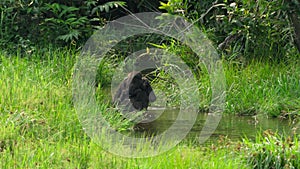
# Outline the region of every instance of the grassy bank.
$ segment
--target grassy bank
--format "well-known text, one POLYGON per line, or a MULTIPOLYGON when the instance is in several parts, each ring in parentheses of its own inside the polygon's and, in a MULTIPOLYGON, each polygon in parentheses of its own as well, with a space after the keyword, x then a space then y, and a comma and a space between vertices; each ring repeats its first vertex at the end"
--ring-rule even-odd
POLYGON ((227 103, 228 103, 226 112, 244 115, 264 114, 270 117, 277 117, 279 116, 286 117, 300 114, 300 64, 299 59, 285 63, 277 63, 272 64, 265 62, 252 62, 245 66, 241 65, 237 65, 233 63, 225 64, 225 70, 228 89, 227 103))
MULTIPOLYGON (((256 144, 261 145, 262 140, 252 141, 248 140, 240 143, 235 143, 222 139, 214 145, 203 147, 185 144, 181 144, 168 152, 156 157, 141 159, 124 158, 110 154, 97 145, 84 133, 72 104, 72 69, 76 59, 76 53, 65 50, 51 51, 42 55, 37 54, 24 58, 16 56, 9 56, 4 53, 0 54, 0 114, 0 168, 123 168, 252 168, 256 163, 252 158, 253 152, 260 151, 261 147, 255 147, 256 144)), ((225 70, 228 86, 227 107, 226 112, 239 114, 258 113, 270 115, 299 114, 300 68, 299 63, 293 62, 282 66, 259 63, 252 63, 243 68, 230 63, 226 64, 225 70)), ((294 138, 290 154, 299 153, 297 138, 294 138)), ((275 142, 273 147, 269 149, 276 149, 275 142)))

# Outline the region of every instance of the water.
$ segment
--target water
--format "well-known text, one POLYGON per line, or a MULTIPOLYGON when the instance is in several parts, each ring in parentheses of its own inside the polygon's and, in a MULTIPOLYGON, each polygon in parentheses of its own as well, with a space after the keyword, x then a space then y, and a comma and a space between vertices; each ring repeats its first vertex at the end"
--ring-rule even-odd
MULTIPOLYGON (((263 115, 259 116, 245 116, 227 115, 223 115, 216 129, 207 141, 209 142, 217 140, 221 136, 225 136, 232 140, 240 140, 245 137, 252 139, 260 132, 267 130, 270 130, 274 132, 278 132, 280 134, 291 134, 293 126, 289 120, 280 119, 276 118, 267 118, 263 115)), ((159 134, 169 129, 171 125, 175 122, 179 112, 179 109, 175 109, 161 110, 154 108, 150 108, 149 113, 153 114, 157 118, 149 123, 140 124, 139 127, 140 129, 138 133, 142 133, 145 132, 159 134)), ((205 122, 210 115, 206 113, 199 113, 197 117, 196 121, 189 133, 185 139, 191 141, 199 139, 200 134, 203 128, 205 122)), ((180 130, 180 127, 177 129, 180 130)))
MULTIPOLYGON (((292 120, 281 119, 277 118, 268 118, 264 115, 250 116, 244 116, 230 115, 224 114, 221 119, 217 127, 206 142, 207 143, 213 142, 219 139, 220 136, 225 136, 232 140, 240 140, 246 137, 250 139, 254 139, 257 133, 261 133, 266 130, 270 130, 274 132, 278 132, 280 134, 289 135, 294 132, 300 133, 300 122, 296 125, 291 122, 292 120)), ((163 109, 156 107, 149 107, 148 112, 149 113, 155 116, 154 120, 148 123, 143 123, 138 125, 138 130, 131 134, 136 135, 134 136, 139 137, 142 135, 155 134, 159 134, 169 129, 171 125, 175 122, 179 112, 179 109, 173 108, 167 109, 163 109)), ((185 138, 185 141, 191 141, 193 142, 201 140, 200 134, 203 128, 205 122, 210 115, 206 113, 199 113, 195 123, 185 138)), ((110 91, 107 90, 106 92, 110 98, 110 91)), ((181 130, 180 126, 177 130, 181 130)))

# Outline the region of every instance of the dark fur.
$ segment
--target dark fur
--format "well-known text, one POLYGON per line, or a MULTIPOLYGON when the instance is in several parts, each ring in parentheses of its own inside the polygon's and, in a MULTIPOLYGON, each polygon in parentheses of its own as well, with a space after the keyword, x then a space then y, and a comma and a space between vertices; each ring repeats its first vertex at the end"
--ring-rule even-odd
POLYGON ((124 79, 117 89, 116 93, 113 98, 113 102, 119 105, 121 105, 127 107, 126 109, 130 111, 147 109, 149 105, 150 102, 154 102, 156 99, 156 97, 151 86, 149 82, 146 78, 142 77, 142 74, 139 72, 132 72, 130 73, 129 73, 126 79, 124 79))

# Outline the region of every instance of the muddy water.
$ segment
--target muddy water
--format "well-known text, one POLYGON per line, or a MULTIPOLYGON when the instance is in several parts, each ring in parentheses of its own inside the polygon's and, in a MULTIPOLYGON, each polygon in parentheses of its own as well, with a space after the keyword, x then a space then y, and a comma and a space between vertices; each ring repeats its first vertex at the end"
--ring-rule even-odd
MULTIPOLYGON (((211 134, 206 142, 207 143, 213 142, 219 139, 220 136, 225 136, 232 140, 240 140, 246 137, 254 140, 256 133, 261 133, 266 130, 271 130, 280 134, 289 135, 294 132, 300 135, 300 122, 296 125, 292 123, 292 120, 283 119, 275 118, 268 118, 264 115, 250 116, 240 116, 223 114, 221 119, 216 128, 211 134)), ((173 108, 167 109, 163 109, 156 107, 149 107, 148 112, 154 116, 148 123, 143 123, 139 125, 139 129, 134 132, 134 136, 138 137, 145 134, 154 134, 154 135, 162 133, 170 128, 176 121, 179 113, 179 109, 173 108)), ((206 113, 199 113, 195 122, 192 128, 189 132, 185 138, 186 141, 196 142, 202 139, 200 134, 209 115, 206 113)), ((110 98, 110 90, 106 90, 105 94, 108 94, 108 98, 110 98)), ((180 130, 180 128, 177 129, 180 130)))
MULTIPOLYGON (((291 134, 293 126, 290 120, 284 120, 276 118, 267 118, 263 115, 259 116, 245 116, 227 115, 223 115, 217 127, 213 132, 207 142, 214 141, 221 136, 225 136, 233 140, 240 140, 244 137, 251 138, 255 138, 256 133, 268 130, 276 131, 281 134, 291 134)), ((138 132, 146 132, 158 134, 163 132, 169 129, 171 125, 175 122, 179 112, 179 109, 159 110, 155 108, 150 108, 149 113, 152 113, 155 117, 152 122, 141 124, 142 131, 138 132)), ((186 137, 186 140, 193 141, 193 142, 198 139, 201 139, 200 134, 209 115, 206 113, 199 113, 197 117, 196 121, 189 133, 186 137)), ((180 128, 177 129, 180 130, 180 128)))

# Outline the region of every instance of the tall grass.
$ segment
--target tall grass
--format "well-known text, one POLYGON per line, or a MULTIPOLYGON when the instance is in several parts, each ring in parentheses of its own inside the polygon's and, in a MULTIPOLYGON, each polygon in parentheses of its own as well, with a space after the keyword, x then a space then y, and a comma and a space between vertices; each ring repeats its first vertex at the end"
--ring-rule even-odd
POLYGON ((286 138, 276 133, 267 130, 263 134, 259 134, 256 139, 255 144, 247 139, 243 141, 245 145, 244 147, 246 150, 245 156, 248 163, 253 166, 253 168, 257 169, 270 168, 276 169, 289 168, 300 168, 300 151, 299 136, 295 135, 291 137, 286 138))
POLYGON ((254 61, 246 65, 241 65, 231 62, 229 63, 225 62, 225 66, 226 79, 228 87, 227 98, 227 112, 245 115, 250 115, 261 114, 276 117, 281 115, 284 116, 294 114, 300 114, 300 106, 299 102, 300 94, 300 65, 299 61, 286 64, 287 63, 272 64, 265 62, 254 61))
MULTIPOLYGON (((241 57, 235 60, 222 60, 227 86, 227 90, 226 107, 225 112, 230 114, 249 115, 257 115, 257 114, 269 117, 283 117, 285 118, 299 116, 300 114, 300 68, 299 55, 295 52, 291 52, 288 58, 278 63, 274 61, 266 59, 246 60, 245 58, 241 57)), ((161 48, 175 54, 185 61, 192 71, 199 84, 199 90, 201 101, 200 106, 200 110, 207 111, 211 100, 211 93, 210 78, 205 66, 201 61, 198 56, 193 55, 193 52, 188 47, 173 41, 168 45, 153 45, 156 47, 161 48)), ((178 104, 178 95, 180 95, 180 91, 171 85, 167 86, 162 83, 157 85, 167 91, 173 91, 169 95, 173 102, 178 104)), ((169 77, 163 75, 163 80, 169 77)))
MULTIPOLYGON (((165 153, 155 157, 143 158, 125 158, 108 153, 103 148, 92 141, 84 132, 73 107, 72 98, 72 69, 76 59, 76 53, 64 50, 58 50, 40 53, 36 53, 30 57, 10 56, 0 53, 0 128, 0 168, 251 168, 251 161, 245 161, 238 157, 242 154, 234 153, 236 146, 227 145, 226 141, 222 141, 221 145, 217 144, 203 147, 185 143, 177 146, 165 153)), ((262 111, 275 106, 268 103, 283 103, 289 113, 298 110, 297 104, 299 81, 299 68, 295 67, 298 63, 279 67, 257 63, 253 63, 242 69, 229 64, 225 67, 228 83, 231 87, 228 93, 228 112, 242 112, 250 107, 258 101, 256 109, 262 111), (256 90, 266 92, 262 94, 256 90), (287 81, 290 85, 285 85, 287 81), (294 103, 289 105, 285 103, 294 103)), ((98 95, 99 100, 106 100, 105 96, 98 95)), ((113 116, 106 116, 116 122, 113 116)))
POLYGON ((1 168, 187 168, 191 167, 194 168, 210 166, 210 168, 217 168, 221 166, 224 168, 239 168, 240 162, 228 155, 228 150, 224 149, 221 151, 215 152, 208 149, 202 151, 201 148, 195 148, 184 146, 176 147, 172 150, 159 156, 142 159, 126 158, 115 156, 105 151, 98 145, 91 141, 89 137, 85 134, 78 120, 72 104, 71 82, 72 76, 72 68, 76 59, 76 54, 69 51, 55 51, 46 53, 42 56, 36 55, 31 57, 23 58, 19 56, 8 56, 1 53, 0 70, 0 88, 1 92, 0 101, 0 109, 1 113, 0 120, 0 164, 1 168), (219 158, 226 159, 220 162, 219 158))

